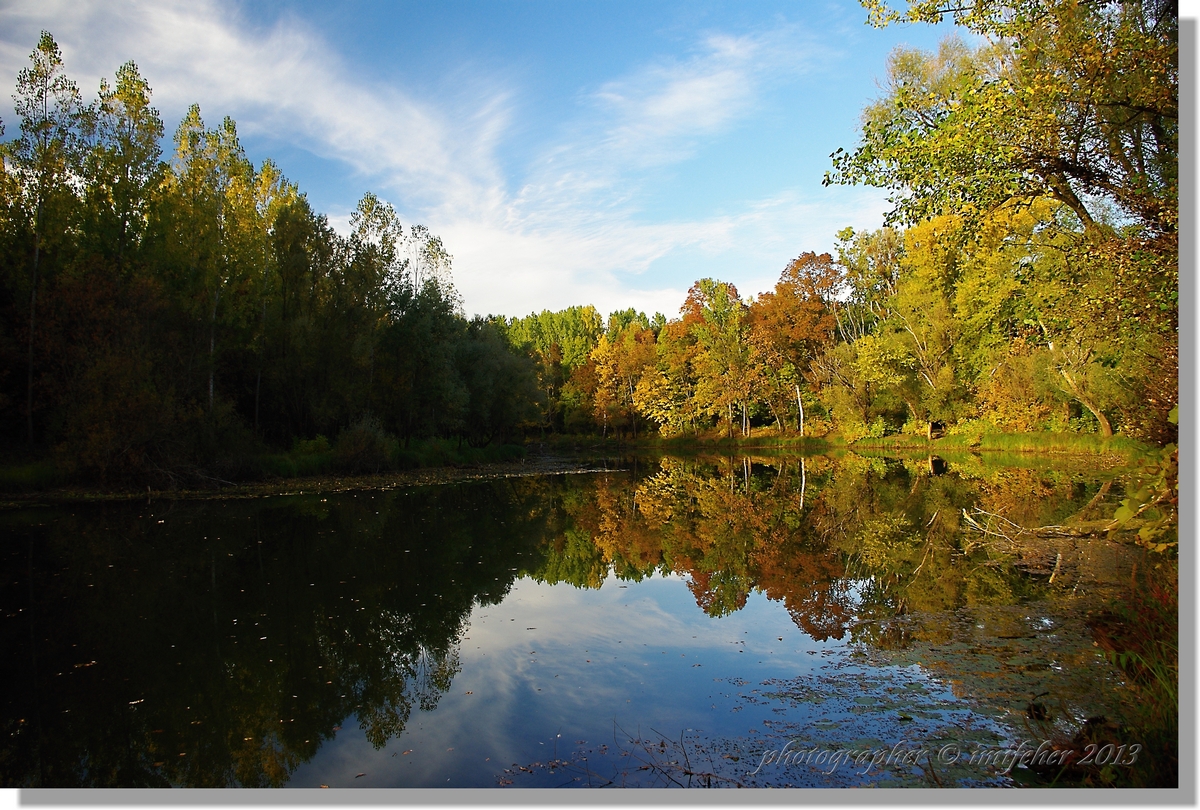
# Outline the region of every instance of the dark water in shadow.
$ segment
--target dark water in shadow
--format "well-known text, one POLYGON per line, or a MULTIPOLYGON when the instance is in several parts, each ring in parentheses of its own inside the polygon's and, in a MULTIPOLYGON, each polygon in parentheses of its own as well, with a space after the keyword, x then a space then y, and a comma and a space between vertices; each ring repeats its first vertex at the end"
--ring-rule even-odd
POLYGON ((1032 527, 1110 515, 1122 489, 1115 473, 988 464, 977 458, 901 461, 850 456, 664 459, 606 473, 487 481, 378 492, 20 510, 0 515, 0 637, 4 683, 0 777, 5 786, 462 786, 1012 784, 1021 771, 964 761, 969 751, 1064 732, 1096 713, 1118 718, 1129 693, 1087 635, 1086 614, 1118 594, 1138 553, 1106 540, 1057 539, 1016 543, 967 529, 963 515, 983 510, 1032 527), (763 764, 765 752, 802 749, 812 754, 763 764), (1032 723, 1025 710, 1038 694, 1049 715, 1032 723), (817 763, 819 751, 854 752, 817 763))

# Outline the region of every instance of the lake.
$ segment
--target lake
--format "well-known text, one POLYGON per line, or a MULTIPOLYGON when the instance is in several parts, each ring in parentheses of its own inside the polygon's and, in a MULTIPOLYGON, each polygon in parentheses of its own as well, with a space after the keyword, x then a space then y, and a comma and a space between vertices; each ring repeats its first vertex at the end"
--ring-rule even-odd
POLYGON ((1110 516, 1124 488, 1123 471, 1038 458, 886 458, 842 455, 611 459, 583 472, 401 488, 194 501, 168 500, 31 507, 1 512, 4 694, 0 773, 6 786, 480 787, 1021 785, 1049 778, 1003 752, 1070 738, 1089 717, 1118 723, 1137 695, 1095 644, 1087 621, 1124 592, 1141 550, 1101 538, 1016 536, 1006 522, 1039 527, 1110 516))

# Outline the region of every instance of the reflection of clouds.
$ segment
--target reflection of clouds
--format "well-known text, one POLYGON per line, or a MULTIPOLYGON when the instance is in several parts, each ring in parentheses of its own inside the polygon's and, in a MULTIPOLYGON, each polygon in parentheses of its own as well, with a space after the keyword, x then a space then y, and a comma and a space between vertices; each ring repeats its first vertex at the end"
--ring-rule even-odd
MULTIPOLYGON (((473 774, 475 784, 492 784, 490 775, 517 761, 524 763, 551 758, 557 732, 560 757, 572 752, 578 734, 593 743, 611 741, 614 717, 632 734, 638 723, 664 717, 676 726, 689 728, 719 721, 709 711, 708 691, 731 691, 713 679, 745 674, 767 660, 771 676, 793 677, 811 669, 815 659, 797 653, 796 644, 806 647, 811 643, 796 632, 781 605, 755 592, 740 613, 716 620, 698 609, 681 575, 655 575, 640 582, 620 580, 610 573, 599 589, 579 589, 568 584, 548 585, 521 578, 499 604, 476 606, 457 640, 461 669, 432 712, 413 711, 402 733, 375 751, 364 733, 350 724, 311 761, 297 769, 292 785, 341 784, 356 786, 403 784, 452 785, 464 774, 473 774), (363 770, 369 775, 354 781, 354 774, 363 770), (775 639, 790 634, 785 645, 775 639)), ((726 701, 719 712, 730 719, 726 701)))
MULTIPOLYGON (((436 713, 436 734, 450 746, 468 737, 474 745, 496 752, 529 750, 530 742, 569 728, 593 728, 604 723, 605 713, 625 712, 644 684, 646 698, 665 712, 696 697, 686 690, 674 692, 675 674, 702 662, 703 681, 729 673, 719 665, 724 660, 743 669, 748 662, 738 649, 764 656, 774 649, 774 664, 784 665, 782 645, 770 643, 790 622, 780 606, 764 598, 752 598, 741 616, 715 620, 696 608, 682 576, 656 575, 640 582, 623 581, 610 574, 600 589, 580 589, 565 583, 545 585, 526 578, 517 582, 503 604, 476 608, 462 643, 463 670, 436 713)), ((646 711, 644 703, 634 711, 646 711)))
POLYGON ((707 616, 695 606, 684 577, 675 574, 651 577, 640 583, 621 581, 611 573, 599 590, 583 590, 564 583, 548 586, 527 579, 519 581, 504 604, 475 611, 488 617, 475 616, 467 633, 472 637, 462 644, 465 671, 483 665, 489 670, 488 685, 495 683, 508 692, 532 678, 578 675, 592 681, 597 665, 612 664, 615 652, 619 663, 682 648, 698 654, 731 652, 731 645, 745 640, 747 629, 757 627, 770 616, 772 624, 787 617, 778 604, 766 599, 751 599, 743 615, 719 619, 707 616), (554 671, 546 675, 539 661, 553 659, 554 671), (524 629, 536 625, 536 632, 524 629))

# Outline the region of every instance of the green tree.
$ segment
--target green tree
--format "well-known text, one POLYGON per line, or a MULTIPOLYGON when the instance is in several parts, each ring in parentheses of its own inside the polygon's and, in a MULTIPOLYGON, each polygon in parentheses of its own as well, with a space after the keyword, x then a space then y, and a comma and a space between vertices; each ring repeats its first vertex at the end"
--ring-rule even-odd
MULTIPOLYGON (((1178 23, 1176 6, 1168 2, 1086 3, 1064 0, 1011 3, 992 0, 955 6, 929 0, 912 0, 903 11, 894 11, 878 0, 864 0, 874 25, 905 21, 936 22, 949 18, 985 41, 974 48, 951 36, 934 55, 902 48, 890 57, 885 95, 865 110, 861 144, 851 152, 838 151, 826 183, 869 183, 894 190, 892 220, 914 224, 941 215, 959 217, 964 246, 1015 215, 1008 209, 1034 206, 1042 213, 1024 258, 1056 300, 1052 307, 1035 302, 1023 319, 1035 326, 1062 397, 1080 402, 1096 419, 1101 433, 1110 434, 1112 414, 1121 410, 1123 430, 1160 441, 1171 441, 1176 433, 1166 416, 1177 400, 1178 23)), ((1030 300, 1048 297, 1023 284, 1030 300)))
POLYGON ((1177 223, 1178 169, 1178 9, 1173 2, 1092 3, 1063 0, 1012 2, 994 0, 958 5, 931 0, 911 0, 904 12, 890 10, 882 0, 863 0, 875 26, 901 20, 937 23, 946 18, 989 41, 976 51, 951 38, 934 57, 902 48, 890 60, 887 96, 866 111, 862 147, 838 156, 828 182, 866 182, 908 192, 896 210, 910 220, 933 213, 971 209, 983 213, 1010 199, 1053 198, 1070 208, 1087 227, 1095 223, 1098 200, 1109 199, 1128 215, 1157 231, 1174 231, 1177 223))
POLYGON ((38 293, 42 281, 44 257, 61 260, 58 254, 69 247, 66 237, 76 215, 77 201, 71 181, 72 169, 77 161, 80 98, 76 83, 66 76, 60 49, 52 36, 43 30, 37 46, 30 56, 31 66, 20 70, 14 95, 15 110, 21 121, 21 138, 6 145, 5 161, 18 183, 32 238, 28 291, 26 410, 27 442, 31 448, 34 443, 34 382, 36 318, 38 293))
POLYGON ((695 399, 701 412, 720 418, 726 417, 732 434, 735 405, 741 410, 741 435, 749 435, 749 404, 758 382, 748 343, 745 338, 747 308, 733 285, 705 278, 696 282, 689 291, 683 310, 685 322, 689 323, 700 349, 693 362, 697 377, 695 399))
POLYGON ((158 111, 150 103, 151 89, 132 61, 118 68, 114 87, 102 79, 97 101, 85 108, 80 132, 84 143, 82 173, 85 178, 84 228, 91 249, 114 262, 119 273, 123 270, 128 254, 140 247, 155 192, 162 181, 166 168, 161 159, 161 141, 164 129, 158 111))

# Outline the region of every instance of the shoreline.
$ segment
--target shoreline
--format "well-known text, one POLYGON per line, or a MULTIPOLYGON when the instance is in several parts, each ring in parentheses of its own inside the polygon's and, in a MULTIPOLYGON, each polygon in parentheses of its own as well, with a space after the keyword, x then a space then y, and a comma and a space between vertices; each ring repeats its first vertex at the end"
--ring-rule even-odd
POLYGON ((993 442, 972 444, 950 437, 922 441, 888 437, 846 443, 836 436, 815 437, 773 436, 744 439, 693 437, 686 439, 600 439, 596 437, 554 436, 526 442, 530 454, 518 461, 500 461, 467 466, 442 465, 370 474, 326 474, 290 477, 276 477, 240 482, 217 481, 213 487, 157 490, 107 487, 89 484, 0 492, 0 511, 50 504, 119 502, 141 500, 199 500, 251 498, 319 492, 382 490, 476 480, 606 471, 588 462, 598 455, 654 454, 691 456, 734 451, 743 453, 764 452, 812 456, 850 452, 873 456, 895 453, 899 455, 994 456, 1042 457, 1060 462, 1089 460, 1101 468, 1121 467, 1150 450, 1136 442, 1119 442, 1115 447, 1082 442, 1073 447, 1054 434, 1044 438, 1036 434, 992 434, 993 442))
POLYGON ((67 487, 23 493, 5 493, 0 496, 0 511, 59 504, 100 503, 164 500, 168 501, 246 499, 293 495, 372 490, 386 490, 471 481, 551 475, 582 474, 605 471, 572 459, 556 456, 531 457, 521 462, 502 462, 471 467, 433 467, 364 475, 322 475, 241 483, 211 489, 145 490, 123 489, 105 490, 94 487, 67 487))

